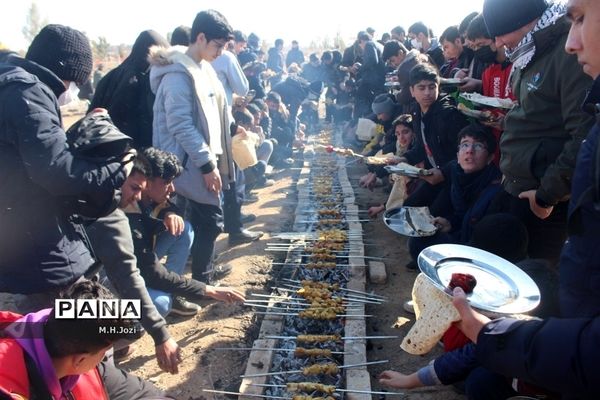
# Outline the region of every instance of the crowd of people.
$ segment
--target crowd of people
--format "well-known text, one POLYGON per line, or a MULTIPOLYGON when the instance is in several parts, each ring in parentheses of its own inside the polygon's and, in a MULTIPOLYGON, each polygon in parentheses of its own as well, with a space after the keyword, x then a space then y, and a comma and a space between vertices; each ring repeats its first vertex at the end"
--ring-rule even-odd
POLYGON ((457 243, 482 248, 516 263, 534 278, 543 294, 536 320, 489 319, 470 308, 461 289, 454 291, 454 303, 463 319, 443 335, 446 354, 409 376, 389 369, 380 376, 380 383, 397 388, 465 382, 462 388, 471 399, 503 399, 520 394, 570 398, 594 398, 598 393, 594 370, 600 298, 595 285, 598 269, 599 205, 598 98, 600 6, 589 0, 569 0, 568 5, 540 0, 484 0, 483 9, 446 28, 438 39, 423 22, 415 22, 406 31, 399 25, 376 41, 372 28, 359 32, 351 46, 304 55, 297 40, 286 53, 282 38, 265 52, 258 35, 234 30, 223 15, 213 9, 198 13, 190 26, 178 26, 167 39, 151 29, 140 33, 127 59, 108 72, 101 62, 92 76, 94 62, 88 38, 76 28, 49 24, 36 35, 24 57, 9 51, 0 52, 0 292, 11 293, 18 313, 0 312, 0 398, 86 398, 137 399, 165 396, 157 387, 115 367, 114 359, 127 355, 136 336, 98 334, 98 325, 111 323, 122 331, 146 331, 155 341, 158 366, 175 374, 181 361, 179 345, 170 337, 164 318, 170 313, 191 316, 199 311, 195 301, 207 297, 226 302, 244 302, 243 292, 213 284, 232 270, 230 265, 215 265, 215 240, 225 231, 230 247, 258 240, 264 233, 243 228, 255 215, 242 213, 242 205, 254 199, 254 189, 272 185, 271 171, 292 166, 307 137, 325 125, 344 131, 345 141, 366 156, 385 155, 388 164, 408 163, 426 172, 417 178, 390 175, 382 165, 369 165, 359 184, 372 190, 390 190, 388 203, 369 208, 370 217, 400 206, 429 207, 438 231, 434 236, 409 239, 407 269, 416 271, 419 251, 435 243, 457 243), (108 299, 114 296, 141 300, 141 327, 126 329, 127 321, 73 321, 54 318, 52 310, 56 298, 108 299), (488 110, 481 119, 463 111, 462 92, 513 101, 511 110, 488 110), (90 112, 65 133, 60 106, 70 103, 86 86, 90 112), (362 118, 375 125, 371 141, 362 143, 355 134, 362 118), (191 258, 191 278, 184 276, 191 258), (24 322, 27 329, 11 329, 24 322))

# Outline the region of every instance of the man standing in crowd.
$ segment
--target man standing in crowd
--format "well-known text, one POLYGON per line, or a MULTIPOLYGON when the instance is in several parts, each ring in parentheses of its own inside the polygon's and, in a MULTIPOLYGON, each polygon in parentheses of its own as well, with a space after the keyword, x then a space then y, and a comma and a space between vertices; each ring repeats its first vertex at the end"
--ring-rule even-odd
POLYGON ((292 43, 292 47, 288 52, 286 56, 286 65, 288 68, 291 64, 295 63, 299 66, 301 66, 305 61, 304 53, 300 50, 298 41, 293 39, 292 43))
POLYGON ((75 217, 75 211, 64 206, 63 197, 79 198, 83 195, 97 197, 112 196, 113 191, 122 185, 127 175, 125 164, 118 161, 102 163, 91 162, 76 156, 70 151, 62 124, 59 106, 77 97, 77 86, 88 79, 92 70, 92 53, 89 41, 81 32, 62 25, 46 25, 34 39, 24 59, 10 54, 0 66, 0 125, 0 228, 0 291, 21 294, 16 302, 20 312, 25 313, 50 305, 60 291, 68 287, 82 277, 94 262, 84 238, 83 228, 75 217))
POLYGON ((212 268, 215 240, 222 231, 221 189, 233 181, 233 161, 231 155, 229 111, 223 87, 210 63, 220 55, 229 40, 233 39, 233 30, 223 15, 213 10, 198 12, 192 26, 191 44, 184 53, 175 49, 158 51, 151 55, 153 65, 150 74, 151 87, 156 95, 154 107, 153 142, 156 147, 175 154, 182 162, 184 169, 182 174, 175 182, 177 192, 187 200, 190 221, 196 232, 192 252, 192 278, 205 282, 219 271, 212 268))
POLYGON ((280 82, 283 78, 283 76, 286 71, 285 63, 285 59, 283 54, 283 50, 284 42, 281 38, 275 40, 274 46, 268 50, 267 67, 268 69, 272 70, 275 74, 270 80, 271 85, 273 86, 280 82))
MULTIPOLYGON (((25 313, 51 306, 60 293, 92 270, 94 261, 75 211, 65 207, 62 198, 88 196, 108 199, 111 203, 114 190, 121 187, 133 163, 110 162, 102 163, 87 161, 70 153, 58 106, 67 103, 76 96, 75 85, 88 79, 92 69, 92 52, 87 38, 80 32, 66 26, 48 25, 34 38, 25 59, 10 55, 0 67, 0 104, 4 105, 0 120, 3 127, 0 137, 0 203, 4 211, 0 217, 0 292, 17 293, 16 300, 18 312, 25 313)), ((168 337, 164 320, 156 313, 157 319, 145 326, 151 334, 157 331, 157 356, 161 367, 175 373, 179 357, 177 344, 168 337)), ((142 280, 139 285, 124 294, 138 294, 145 291, 142 280)), ((134 259, 129 277, 134 281, 136 271, 134 259)), ((148 297, 146 303, 153 307, 148 297)))
POLYGON ((408 33, 410 40, 411 48, 418 50, 422 53, 428 55, 439 70, 445 62, 443 51, 439 43, 435 38, 431 38, 429 28, 422 22, 417 22, 409 27, 408 33))
POLYGON ((571 180, 578 150, 592 123, 592 118, 580 109, 585 91, 592 81, 581 70, 574 55, 565 53, 564 49, 570 25, 565 16, 565 5, 558 3, 548 6, 545 0, 486 0, 483 7, 483 16, 491 37, 495 37, 497 47, 506 46, 509 59, 513 62, 512 83, 517 102, 505 118, 504 132, 500 140, 501 156, 500 167, 504 176, 503 206, 525 223, 530 236, 529 257, 544 258, 556 265, 566 234, 567 202, 570 196, 571 180))
POLYGON ((371 105, 376 96, 384 91, 385 75, 385 64, 382 58, 382 52, 372 39, 368 33, 360 31, 357 37, 358 46, 361 50, 362 54, 362 65, 357 68, 353 67, 358 79, 356 95, 355 112, 355 118, 359 118, 369 114, 371 105))
MULTIPOLYGON (((568 0, 567 15, 571 22, 571 28, 565 44, 567 52, 576 56, 585 73, 595 79, 584 103, 584 109, 596 116, 597 122, 581 145, 574 172, 569 213, 570 236, 564 247, 560 261, 561 314, 564 319, 522 321, 506 318, 492 321, 470 308, 463 292, 455 288, 455 305, 461 316, 460 328, 476 344, 477 361, 490 370, 505 376, 513 376, 561 394, 566 398, 579 398, 594 399, 600 396, 598 361, 598 337, 600 330, 600 297, 596 282, 600 269, 600 249, 598 242, 600 227, 599 197, 600 179, 598 165, 600 158, 599 144, 600 124, 597 119, 600 108, 600 43, 597 39, 600 34, 600 3, 593 0, 568 0)), ((496 389, 496 397, 486 396, 486 400, 501 396, 496 387, 488 387, 488 391, 496 389)), ((503 398, 513 395, 508 387, 503 398)))

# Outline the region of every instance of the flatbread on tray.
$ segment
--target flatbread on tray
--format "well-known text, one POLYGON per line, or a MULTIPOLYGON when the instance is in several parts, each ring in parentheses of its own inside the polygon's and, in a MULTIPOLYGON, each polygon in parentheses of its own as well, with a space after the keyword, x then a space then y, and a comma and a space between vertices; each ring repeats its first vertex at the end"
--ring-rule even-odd
POLYGON ((460 320, 460 315, 452 303, 451 297, 437 288, 425 274, 421 273, 417 277, 413 286, 412 295, 416 317, 416 322, 404 338, 400 346, 402 349, 410 354, 417 355, 426 354, 433 348, 453 322, 460 320))
POLYGON ((425 176, 432 175, 433 173, 426 169, 417 167, 404 162, 401 162, 396 165, 387 166, 386 168, 389 172, 394 173, 400 175, 412 177, 425 176))
POLYGON ((432 223, 433 217, 430 212, 428 207, 405 207, 406 211, 406 217, 407 221, 416 232, 419 236, 427 236, 432 234, 437 231, 437 227, 432 223))
POLYGON ((368 156, 370 157, 366 157, 366 162, 367 164, 376 165, 386 165, 388 161, 392 157, 380 156, 368 156))

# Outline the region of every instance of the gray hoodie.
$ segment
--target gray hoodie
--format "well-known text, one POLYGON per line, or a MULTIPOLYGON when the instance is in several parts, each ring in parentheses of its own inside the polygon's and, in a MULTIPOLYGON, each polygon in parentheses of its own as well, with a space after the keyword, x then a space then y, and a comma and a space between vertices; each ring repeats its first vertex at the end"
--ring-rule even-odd
POLYGON ((169 49, 159 48, 151 48, 149 59, 151 65, 150 78, 151 89, 155 94, 153 128, 153 146, 171 152, 178 156, 183 163, 184 171, 175 181, 176 192, 187 198, 199 203, 220 206, 220 196, 207 190, 202 176, 218 167, 225 188, 234 180, 233 160, 231 156, 230 126, 224 90, 212 66, 206 61, 196 63, 185 54, 186 47, 174 47, 169 49), (219 112, 211 117, 220 119, 220 132, 209 132, 210 123, 203 106, 203 100, 209 99, 213 107, 207 112, 219 112), (213 150, 215 143, 211 147, 211 138, 215 139, 220 136, 222 152, 217 158, 213 150), (206 92, 198 93, 199 86, 206 92))

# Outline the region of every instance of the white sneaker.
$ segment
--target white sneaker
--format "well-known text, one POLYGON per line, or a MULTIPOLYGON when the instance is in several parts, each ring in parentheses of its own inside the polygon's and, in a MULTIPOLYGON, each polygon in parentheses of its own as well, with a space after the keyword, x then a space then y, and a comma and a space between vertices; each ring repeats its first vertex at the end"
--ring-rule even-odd
POLYGON ((411 314, 415 314, 414 306, 414 302, 411 300, 410 300, 403 303, 403 309, 407 312, 411 314))

